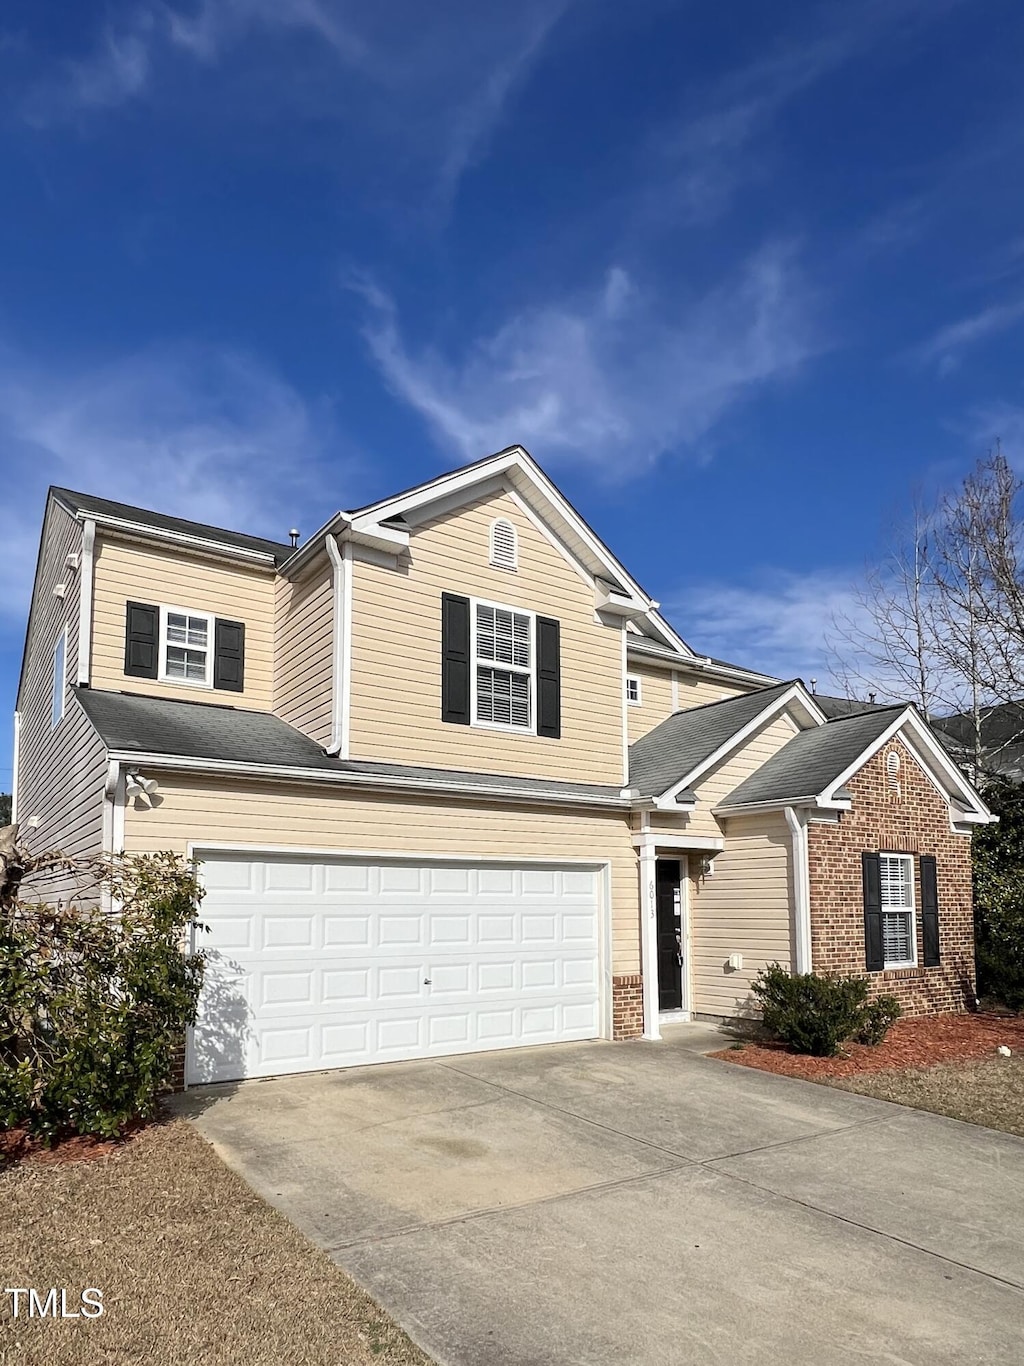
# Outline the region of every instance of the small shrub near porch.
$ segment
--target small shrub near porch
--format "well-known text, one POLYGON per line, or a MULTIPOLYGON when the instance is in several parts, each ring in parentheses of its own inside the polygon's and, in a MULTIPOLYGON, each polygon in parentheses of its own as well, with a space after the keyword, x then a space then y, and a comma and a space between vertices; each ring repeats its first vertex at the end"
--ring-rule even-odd
POLYGON ((764 1027, 773 1035, 800 1053, 824 1057, 834 1057, 842 1044, 848 1041, 874 1045, 880 1044, 891 1026, 900 1017, 901 1009, 894 996, 883 996, 868 1002, 869 982, 863 978, 811 973, 792 973, 776 963, 760 971, 751 989, 761 1008, 764 1027))
POLYGON ((169 1084, 184 1031, 194 1021, 203 968, 203 955, 182 952, 188 930, 196 924, 201 892, 193 867, 169 853, 81 863, 54 854, 31 860, 9 840, 7 856, 0 849, 0 1129, 20 1128, 49 1142, 68 1133, 117 1137, 131 1122, 153 1116, 159 1094, 169 1084), (87 893, 56 905, 22 900, 18 889, 23 877, 50 872, 87 881, 87 893))

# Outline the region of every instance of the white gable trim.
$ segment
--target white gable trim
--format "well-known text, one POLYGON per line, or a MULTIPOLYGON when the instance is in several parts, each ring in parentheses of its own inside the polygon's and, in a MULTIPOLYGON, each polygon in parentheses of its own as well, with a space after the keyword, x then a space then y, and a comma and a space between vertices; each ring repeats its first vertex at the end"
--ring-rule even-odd
POLYGON ((949 803, 951 789, 960 794, 971 808, 970 812, 960 813, 954 824, 987 824, 995 819, 979 795, 944 750, 914 709, 908 706, 894 720, 821 795, 822 802, 832 802, 848 780, 886 744, 906 728, 913 736, 916 743, 909 746, 921 762, 921 767, 945 802, 949 803), (946 780, 947 785, 943 785, 939 778, 940 773, 946 780))
POLYGON ((739 748, 768 721, 788 707, 794 706, 805 711, 812 726, 824 725, 826 718, 800 683, 795 683, 771 703, 767 704, 752 720, 731 736, 711 755, 655 799, 655 808, 661 810, 675 810, 675 799, 678 793, 693 786, 702 776, 739 748))

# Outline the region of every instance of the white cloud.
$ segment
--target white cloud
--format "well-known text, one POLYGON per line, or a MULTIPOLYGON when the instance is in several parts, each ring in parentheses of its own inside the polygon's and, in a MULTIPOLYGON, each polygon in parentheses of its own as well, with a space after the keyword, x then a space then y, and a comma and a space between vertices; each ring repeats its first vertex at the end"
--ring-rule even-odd
POLYGON ((365 333, 372 354, 391 389, 425 418, 442 446, 471 458, 518 441, 534 450, 543 461, 565 456, 592 465, 613 478, 634 476, 670 449, 693 447, 733 408, 763 384, 792 376, 821 345, 812 322, 809 294, 789 249, 774 246, 754 256, 733 278, 696 299, 670 308, 646 295, 626 271, 617 265, 584 297, 523 309, 452 359, 436 349, 413 350, 405 343, 395 302, 370 282, 354 282, 371 307, 365 333))
POLYGON ((22 617, 26 606, 46 487, 52 483, 208 523, 282 539, 293 524, 308 534, 345 500, 346 466, 333 462, 329 487, 325 461, 332 428, 331 412, 309 405, 286 382, 249 356, 203 348, 160 348, 73 377, 55 378, 10 364, 0 387, 0 429, 5 449, 5 533, 0 554, 0 617, 22 617))
POLYGON ((831 675, 826 640, 834 618, 844 616, 859 620, 863 615, 851 572, 829 569, 800 574, 778 570, 764 571, 754 584, 695 583, 676 599, 664 603, 666 613, 697 652, 733 662, 784 678, 801 677, 807 682, 816 677, 819 691, 843 691, 841 682, 831 675))
POLYGON ((658 130, 648 150, 652 166, 657 168, 651 190, 637 209, 637 216, 664 221, 704 222, 715 219, 728 207, 741 184, 764 177, 768 168, 764 140, 782 112, 811 89, 855 61, 895 50, 900 39, 914 38, 921 26, 934 22, 965 0, 861 0, 860 5, 826 4, 812 8, 800 32, 783 34, 754 61, 732 72, 709 88, 687 91, 685 113, 658 130))
POLYGON ((1024 298, 1008 302, 991 306, 974 314, 943 327, 913 351, 913 358, 923 364, 936 364, 942 375, 954 369, 968 348, 1010 328, 1024 317, 1024 298))
POLYGON ((38 128, 75 121, 138 99, 173 100, 175 62, 220 68, 217 91, 242 116, 252 90, 240 85, 238 98, 224 95, 232 61, 243 49, 247 73, 259 76, 260 103, 253 115, 266 118, 268 99, 320 126, 327 120, 345 129, 334 145, 339 164, 366 156, 375 167, 387 163, 393 175, 406 177, 403 209, 420 200, 436 215, 447 211, 464 172, 481 159, 511 100, 539 58, 550 34, 571 0, 524 0, 520 5, 484 10, 469 0, 456 0, 440 9, 399 2, 385 7, 354 6, 342 0, 201 0, 196 8, 148 0, 108 21, 89 53, 61 64, 29 92, 21 107, 25 118, 38 128), (425 171, 430 185, 408 194, 408 181, 425 171))

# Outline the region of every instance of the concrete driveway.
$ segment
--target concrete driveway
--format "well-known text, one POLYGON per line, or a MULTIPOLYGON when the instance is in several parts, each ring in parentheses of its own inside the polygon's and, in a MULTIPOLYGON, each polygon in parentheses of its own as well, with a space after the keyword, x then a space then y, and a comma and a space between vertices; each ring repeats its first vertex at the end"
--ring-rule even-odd
POLYGON ((371 1292, 425 1349, 446 1366, 712 1366, 742 1363, 836 1366, 843 1363, 1018 1365, 1024 1358, 1024 1141, 887 1104, 714 1061, 698 1055, 703 1036, 681 1026, 663 1044, 581 1044, 310 1075, 193 1092, 179 1104, 230 1165, 371 1292))

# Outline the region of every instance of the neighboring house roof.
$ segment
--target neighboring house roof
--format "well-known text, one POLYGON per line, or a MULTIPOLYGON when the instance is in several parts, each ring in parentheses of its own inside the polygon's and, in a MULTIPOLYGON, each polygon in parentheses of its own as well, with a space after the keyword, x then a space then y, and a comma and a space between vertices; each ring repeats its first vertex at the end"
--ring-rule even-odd
POLYGON ((787 681, 773 687, 674 713, 649 733, 629 747, 629 786, 643 796, 658 796, 686 777, 709 759, 735 736, 794 687, 800 687, 799 682, 787 681))
POLYGON ((832 720, 822 726, 799 733, 726 797, 721 807, 794 800, 815 796, 827 790, 888 727, 906 707, 897 705, 832 720))
POLYGON ((270 775, 284 770, 295 776, 397 786, 461 788, 546 801, 589 802, 600 805, 626 806, 619 787, 363 761, 341 760, 328 755, 316 742, 271 713, 219 705, 81 688, 74 689, 81 707, 112 755, 126 761, 183 760, 202 766, 263 771, 270 775))
POLYGON ((119 502, 54 486, 50 491, 53 497, 71 513, 109 518, 161 531, 190 536, 271 556, 279 566, 295 552, 291 545, 186 519, 178 518, 119 502))
MULTIPOLYGON (((1002 776, 1017 782, 1024 780, 1024 701, 1015 701, 982 708, 980 717, 981 767, 985 774, 1002 776)), ((974 741, 974 720, 972 714, 966 713, 943 718, 933 718, 931 723, 957 760, 970 769, 975 764, 974 741)))

